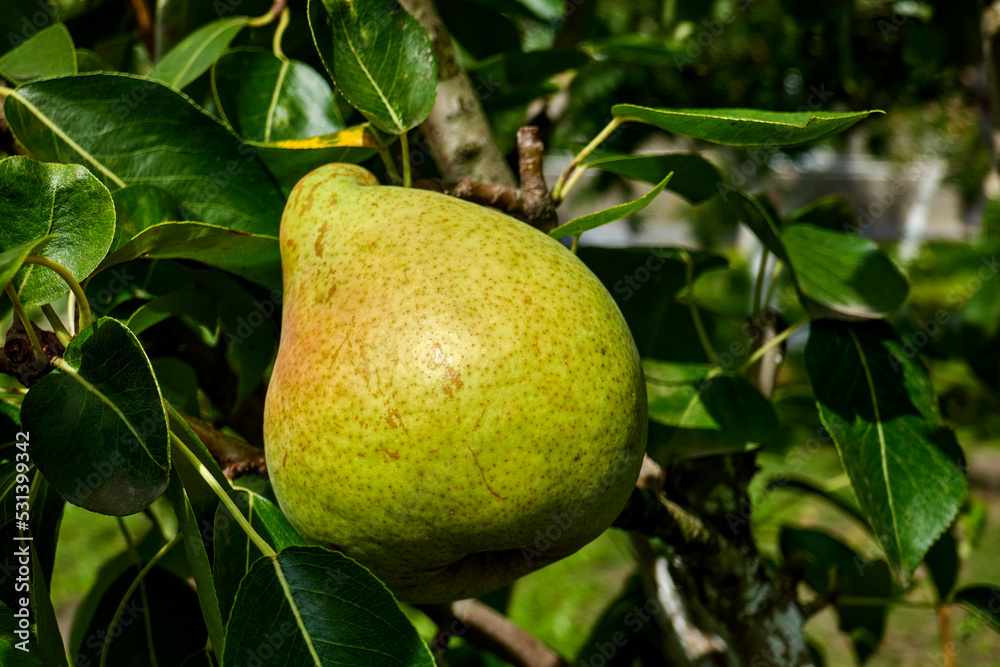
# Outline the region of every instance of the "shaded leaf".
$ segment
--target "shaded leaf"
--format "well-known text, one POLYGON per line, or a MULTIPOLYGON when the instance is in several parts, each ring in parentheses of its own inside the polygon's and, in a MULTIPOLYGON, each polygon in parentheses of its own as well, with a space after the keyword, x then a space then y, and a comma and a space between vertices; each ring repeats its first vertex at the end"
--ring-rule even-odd
MULTIPOLYGON (((214 525, 214 574, 224 620, 228 618, 241 581, 249 572, 251 564, 262 556, 258 549, 224 506, 220 504, 216 513, 214 525)), ((262 496, 248 489, 236 487, 234 491, 236 505, 258 533, 277 551, 293 546, 304 546, 304 542, 274 503, 262 496)))
MULTIPOLYGON (((782 526, 779 541, 784 559, 797 558, 805 564, 804 581, 821 596, 834 591, 842 598, 857 597, 884 599, 893 597, 892 578, 884 561, 866 561, 852 549, 835 538, 822 532, 782 526)), ((859 663, 864 663, 878 648, 884 634, 887 606, 857 605, 835 602, 840 631, 849 635, 859 663)))
MULTIPOLYGON (((0 226, 0 248, 5 250, 48 235, 53 237, 38 250, 39 254, 66 267, 77 281, 82 281, 95 269, 108 250, 114 234, 114 206, 109 191, 85 168, 78 165, 44 164, 19 155, 0 161, 0 219, 18 221, 0 226)), ((22 267, 14 279, 15 290, 25 307, 48 303, 65 294, 69 289, 65 281, 53 271, 36 265, 22 267)))
POLYGON ((1000 588, 993 588, 986 586, 974 586, 959 590, 954 596, 954 600, 959 603, 992 628, 995 632, 1000 632, 1000 588))
POLYGON ((0 76, 16 84, 22 84, 36 79, 53 76, 75 74, 77 70, 76 52, 69 32, 65 25, 60 23, 44 29, 0 58, 0 76))
POLYGON ((161 81, 165 84, 179 90, 185 87, 203 73, 207 71, 227 48, 231 42, 247 23, 249 17, 237 16, 214 21, 197 29, 172 48, 148 74, 149 78, 161 81))
POLYGON ((304 62, 278 59, 272 52, 255 49, 237 49, 224 54, 212 68, 212 84, 216 100, 223 117, 240 136, 247 140, 266 143, 290 139, 301 139, 331 134, 344 129, 344 124, 337 107, 333 92, 326 80, 315 70, 304 62))
POLYGON ((116 220, 115 235, 109 251, 113 252, 123 246, 141 231, 157 224, 180 218, 178 206, 170 194, 158 187, 147 185, 132 185, 117 190, 112 193, 115 208, 116 220))
POLYGON ((361 667, 399 666, 432 667, 434 663, 429 652, 384 585, 358 564, 341 554, 316 547, 289 547, 273 558, 259 558, 239 587, 228 626, 222 664, 232 664, 266 647, 277 663, 295 665, 353 665, 361 667))
POLYGON ((197 222, 167 222, 149 227, 105 258, 98 267, 98 271, 138 258, 155 259, 190 259, 234 273, 271 289, 282 289, 280 255, 277 237, 265 235, 240 232, 225 228, 197 222))
POLYGON ((851 318, 875 318, 899 308, 905 300, 909 289, 908 282, 874 241, 863 237, 805 224, 793 224, 781 231, 780 237, 789 258, 801 294, 811 301, 834 312, 828 313, 807 303, 807 308, 814 317, 826 314, 832 316, 842 315, 851 318))
POLYGON ((931 547, 925 557, 925 562, 938 595, 939 600, 944 601, 948 599, 957 581, 960 565, 957 542, 950 531, 946 531, 931 547))
POLYGON ((549 50, 543 51, 501 53, 481 61, 469 74, 481 87, 480 91, 492 93, 501 87, 521 87, 540 82, 564 71, 577 68, 591 61, 590 57, 579 51, 558 51, 549 50))
POLYGON ((823 423, 834 439, 861 507, 898 580, 904 586, 929 549, 956 516, 967 493, 964 458, 952 432, 937 425, 937 407, 929 377, 919 360, 908 355, 895 332, 882 322, 848 324, 820 321, 812 323, 804 358, 823 423))
POLYGON ((744 451, 769 439, 778 431, 778 421, 771 404, 742 377, 722 374, 710 364, 683 364, 643 359, 650 420, 664 427, 651 431, 650 445, 657 447, 657 455, 672 460, 744 451))
POLYGON ((434 104, 437 71, 430 39, 423 27, 398 4, 369 0, 308 0, 309 22, 315 44, 324 64, 343 96, 379 129, 394 134, 400 134, 416 126, 426 118, 434 104))
POLYGON ((12 280, 23 264, 25 259, 35 251, 35 249, 55 237, 53 235, 49 235, 27 241, 18 245, 0 251, 0 290, 12 280))
POLYGON ((665 154, 661 155, 629 155, 601 157, 583 162, 586 166, 593 167, 629 178, 656 185, 671 172, 675 175, 668 182, 665 188, 683 196, 694 203, 702 202, 718 194, 722 176, 712 163, 698 155, 692 154, 665 154))
POLYGON ((818 199, 785 217, 785 222, 789 224, 799 222, 807 223, 814 226, 849 234, 856 232, 858 225, 857 219, 851 209, 851 201, 844 197, 834 196, 826 196, 818 199))
POLYGON ((793 146, 808 143, 842 132, 876 111, 848 112, 804 111, 788 112, 748 109, 657 109, 627 104, 619 104, 612 107, 612 115, 617 118, 629 118, 650 124, 669 132, 725 145, 748 147, 766 147, 793 146))
POLYGON ((158 82, 120 73, 92 73, 30 82, 7 97, 3 109, 17 139, 34 155, 46 160, 83 163, 109 187, 142 184, 160 187, 174 197, 185 217, 253 233, 276 233, 285 200, 251 147, 241 143, 228 129, 183 95, 158 82))
POLYGON ((141 511, 163 492, 168 482, 169 454, 164 407, 149 361, 135 336, 116 320, 102 318, 80 332, 66 348, 63 366, 44 377, 29 391, 22 404, 22 420, 32 435, 33 460, 55 489, 71 503, 99 513, 122 516, 141 511), (66 439, 67 432, 75 434, 73 439, 66 439))
POLYGON ((184 549, 195 582, 199 605, 207 633, 213 647, 221 655, 224 647, 225 635, 224 622, 220 607, 209 558, 203 538, 211 527, 200 524, 189 500, 179 475, 175 475, 169 484, 168 492, 175 514, 178 519, 179 529, 184 535, 184 549))
POLYGON ((643 196, 633 201, 618 205, 599 211, 578 217, 558 227, 549 233, 554 238, 578 234, 601 226, 629 216, 648 206, 666 186, 673 176, 672 172, 643 196))

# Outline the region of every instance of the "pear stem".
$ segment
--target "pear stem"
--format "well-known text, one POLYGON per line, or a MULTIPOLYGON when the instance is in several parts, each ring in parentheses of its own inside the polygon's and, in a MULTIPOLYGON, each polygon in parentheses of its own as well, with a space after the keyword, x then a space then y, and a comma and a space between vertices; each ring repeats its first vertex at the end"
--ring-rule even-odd
POLYGON ((90 307, 83 288, 68 269, 62 265, 50 259, 40 256, 27 256, 24 261, 25 264, 33 264, 42 266, 50 269, 54 271, 66 282, 70 289, 76 297, 80 308, 80 324, 79 329, 85 329, 91 322, 92 316, 90 307))
POLYGON ((377 151, 385 166, 387 174, 392 182, 397 185, 403 182, 400 176, 390 152, 387 146, 382 141, 377 135, 375 141, 377 151))
POLYGON ((400 135, 401 155, 403 171, 403 187, 412 187, 412 181, 410 157, 407 131, 406 133, 405 131, 400 135))

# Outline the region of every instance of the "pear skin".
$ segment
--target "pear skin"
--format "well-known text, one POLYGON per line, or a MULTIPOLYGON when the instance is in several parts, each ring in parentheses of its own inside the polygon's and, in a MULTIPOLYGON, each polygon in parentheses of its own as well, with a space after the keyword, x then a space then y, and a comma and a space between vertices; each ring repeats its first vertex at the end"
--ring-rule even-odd
POLYGON ((435 192, 379 185, 373 174, 353 164, 330 164, 307 174, 292 190, 281 221, 280 240, 284 282, 283 320, 279 350, 266 398, 264 431, 267 465, 277 499, 288 519, 306 539, 344 552, 372 570, 401 600, 420 603, 443 602, 482 595, 581 548, 602 533, 622 510, 636 482, 644 452, 647 427, 646 395, 640 360, 630 332, 610 294, 578 258, 549 236, 500 212, 435 192))

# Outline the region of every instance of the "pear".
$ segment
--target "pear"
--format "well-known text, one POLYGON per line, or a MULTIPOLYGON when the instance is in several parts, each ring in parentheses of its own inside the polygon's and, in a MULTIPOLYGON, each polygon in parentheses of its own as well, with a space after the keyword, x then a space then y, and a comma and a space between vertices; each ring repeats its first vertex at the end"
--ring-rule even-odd
POLYGON ((266 397, 264 431, 267 467, 280 508, 304 538, 350 555, 382 580, 401 600, 426 604, 478 596, 574 552, 601 534, 622 510, 636 482, 644 452, 647 427, 646 391, 639 356, 624 318, 600 281, 567 249, 543 233, 501 212, 431 191, 379 185, 373 174, 353 164, 329 164, 306 175, 292 190, 281 220, 280 243, 284 282, 283 320, 279 349, 266 397))

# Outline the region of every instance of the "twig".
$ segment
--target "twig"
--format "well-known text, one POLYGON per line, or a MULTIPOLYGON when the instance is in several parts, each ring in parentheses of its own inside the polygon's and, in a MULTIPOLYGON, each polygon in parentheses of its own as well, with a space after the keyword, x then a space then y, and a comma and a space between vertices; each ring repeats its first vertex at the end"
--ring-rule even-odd
POLYGON ((42 329, 32 322, 30 324, 44 354, 44 361, 40 363, 36 358, 32 342, 21 320, 15 318, 11 327, 7 330, 4 344, 0 351, 0 372, 10 375, 26 387, 30 387, 42 377, 52 371, 51 360, 62 356, 65 349, 56 334, 42 329))
POLYGON ((152 18, 145 0, 129 0, 129 4, 135 19, 137 31, 147 49, 150 56, 154 56, 154 52, 155 44, 152 18))
POLYGON ((429 179, 421 179, 413 183, 415 187, 434 190, 483 205, 498 209, 528 223, 546 233, 554 229, 558 223, 554 204, 549 196, 542 167, 542 155, 545 148, 538 138, 538 129, 534 127, 523 127, 518 131, 517 140, 521 188, 501 184, 481 182, 467 178, 457 182, 429 179))
POLYGON ((278 17, 286 7, 287 0, 273 0, 272 5, 268 12, 261 16, 249 20, 246 24, 248 27, 257 28, 268 25, 278 17))
POLYGON ((251 475, 263 477, 267 477, 267 468, 264 452, 261 448, 250 445, 236 438, 230 436, 214 428, 207 423, 197 418, 178 411, 209 451, 220 466, 224 475, 231 480, 243 475, 251 475))
POLYGON ((515 667, 568 667, 569 663, 534 637, 516 625, 507 617, 477 600, 469 599, 447 604, 415 606, 434 621, 439 629, 439 640, 446 645, 450 637, 459 636, 469 642, 487 650, 515 667))

